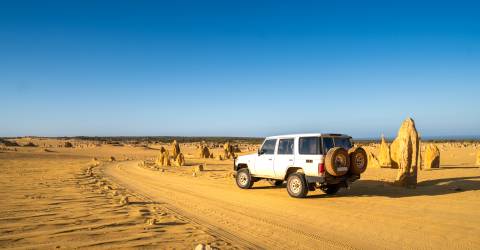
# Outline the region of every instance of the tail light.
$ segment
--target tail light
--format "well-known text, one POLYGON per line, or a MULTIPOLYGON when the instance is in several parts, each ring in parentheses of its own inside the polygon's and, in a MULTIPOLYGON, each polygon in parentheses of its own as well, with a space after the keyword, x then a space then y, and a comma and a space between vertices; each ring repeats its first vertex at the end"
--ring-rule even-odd
POLYGON ((324 163, 319 163, 318 166, 318 172, 319 174, 323 174, 325 171, 324 163))

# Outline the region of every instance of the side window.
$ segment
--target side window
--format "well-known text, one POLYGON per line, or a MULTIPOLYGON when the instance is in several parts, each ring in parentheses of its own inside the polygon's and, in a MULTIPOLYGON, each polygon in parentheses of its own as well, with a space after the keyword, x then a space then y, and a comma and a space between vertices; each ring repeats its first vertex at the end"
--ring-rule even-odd
POLYGON ((276 142, 278 140, 274 139, 268 139, 270 140, 266 140, 263 145, 261 150, 266 154, 271 155, 269 154, 274 154, 276 142))
POLYGON ((293 154, 294 140, 295 139, 280 139, 279 142, 278 146, 278 150, 277 153, 280 154, 284 155, 285 154, 293 154))
POLYGON ((302 137, 300 138, 299 139, 299 153, 305 155, 320 155, 321 153, 320 137, 302 137))
POLYGON ((330 149, 334 147, 334 143, 333 138, 329 137, 324 137, 323 140, 324 153, 326 154, 328 151, 330 149))

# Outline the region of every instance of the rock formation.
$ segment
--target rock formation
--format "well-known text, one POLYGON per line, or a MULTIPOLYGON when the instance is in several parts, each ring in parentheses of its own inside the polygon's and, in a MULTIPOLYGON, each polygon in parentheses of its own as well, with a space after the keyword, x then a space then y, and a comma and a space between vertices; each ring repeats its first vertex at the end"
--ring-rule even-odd
POLYGON ((163 157, 162 162, 162 166, 171 166, 170 158, 169 153, 169 151, 168 150, 164 150, 166 151, 161 154, 163 155, 162 159, 163 157))
POLYGON ((183 153, 180 152, 175 159, 175 165, 178 166, 183 166, 185 163, 185 159, 183 153))
POLYGON ((199 157, 201 158, 205 158, 203 159, 210 158, 210 154, 211 155, 209 150, 207 146, 206 145, 202 145, 200 146, 199 157))
POLYGON ((180 150, 180 149, 179 145, 175 139, 172 144, 172 150, 173 154, 172 156, 175 160, 181 151, 180 150))
POLYGON ((169 154, 168 150, 164 150, 163 153, 161 150, 161 153, 159 157, 157 157, 155 163, 159 166, 171 166, 171 163, 169 154))
POLYGON ((428 144, 425 150, 424 163, 423 169, 427 169, 438 168, 440 167, 440 152, 438 148, 438 147, 433 144, 428 144))
POLYGON ((372 152, 369 152, 367 153, 368 157, 367 168, 379 168, 381 167, 380 163, 378 159, 372 152))
POLYGON ((414 121, 410 118, 407 118, 402 124, 399 130, 396 138, 393 142, 391 146, 391 153, 392 167, 397 167, 398 169, 397 176, 395 180, 395 183, 401 186, 411 187, 415 187, 417 182, 418 161, 419 155, 419 138, 417 130, 416 130, 414 121))
POLYGON ((224 159, 231 159, 235 158, 235 149, 233 145, 232 145, 228 142, 227 141, 224 145, 224 159))
POLYGON ((381 143, 380 146, 379 165, 382 167, 389 167, 391 166, 390 147, 386 142, 384 137, 382 133, 381 143))

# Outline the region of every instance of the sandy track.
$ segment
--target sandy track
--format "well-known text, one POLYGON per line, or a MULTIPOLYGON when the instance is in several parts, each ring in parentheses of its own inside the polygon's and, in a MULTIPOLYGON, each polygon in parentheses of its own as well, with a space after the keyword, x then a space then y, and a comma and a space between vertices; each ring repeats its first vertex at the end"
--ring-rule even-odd
POLYGON ((200 182, 193 178, 162 174, 139 167, 131 163, 125 163, 107 167, 104 173, 123 185, 128 189, 154 200, 169 204, 171 209, 215 230, 217 234, 230 238, 235 237, 235 242, 240 243, 245 247, 252 248, 323 248, 339 248, 343 249, 351 247, 341 242, 329 239, 314 231, 304 230, 311 227, 291 218, 285 221, 281 205, 267 214, 265 209, 275 203, 272 197, 255 197, 253 193, 236 189, 225 188, 220 184, 200 182))
POLYGON ((107 166, 104 170, 104 174, 132 191, 149 199, 167 204, 170 209, 208 227, 229 240, 243 242, 242 247, 252 247, 292 249, 380 248, 396 249, 401 248, 473 249, 480 244, 478 236, 480 222, 478 210, 480 203, 477 186, 479 178, 477 169, 471 171, 471 178, 458 178, 466 181, 467 192, 454 193, 449 185, 440 190, 426 182, 415 190, 405 190, 366 181, 346 192, 334 197, 327 197, 317 192, 312 193, 309 199, 293 199, 288 197, 285 190, 256 184, 257 188, 250 190, 239 190, 231 181, 223 182, 210 179, 176 175, 172 173, 151 171, 137 166, 135 161, 107 166), (353 190, 352 195, 347 193, 353 190))

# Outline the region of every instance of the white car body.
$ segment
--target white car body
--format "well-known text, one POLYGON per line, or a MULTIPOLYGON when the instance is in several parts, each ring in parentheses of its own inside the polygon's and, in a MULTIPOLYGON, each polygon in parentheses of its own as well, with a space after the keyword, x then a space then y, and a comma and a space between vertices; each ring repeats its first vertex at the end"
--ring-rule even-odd
POLYGON ((324 182, 325 177, 325 173, 320 170, 323 166, 326 153, 323 151, 324 147, 324 138, 340 138, 344 140, 348 139, 352 147, 353 145, 350 136, 342 134, 332 134, 311 133, 307 134, 299 134, 283 135, 267 137, 260 148, 258 153, 240 156, 234 161, 234 171, 246 167, 247 167, 252 177, 262 179, 285 180, 291 171, 303 173, 309 183, 315 182, 320 183, 324 182), (310 138, 318 138, 322 148, 319 152, 312 154, 305 154, 300 151, 300 139, 303 143, 310 138), (261 152, 268 141, 271 146, 271 140, 275 140, 275 145, 273 153, 271 149, 266 153, 261 152), (284 149, 290 146, 293 139, 293 149, 284 149))

